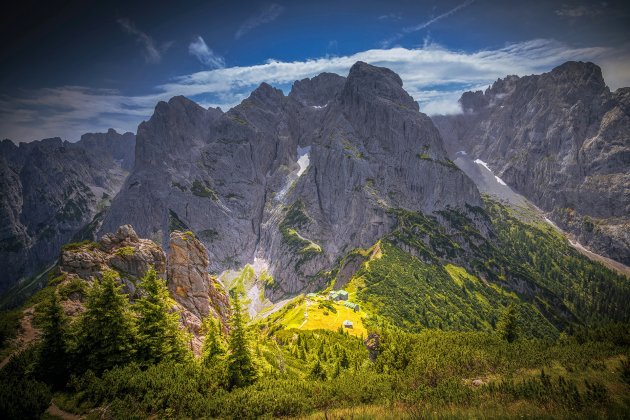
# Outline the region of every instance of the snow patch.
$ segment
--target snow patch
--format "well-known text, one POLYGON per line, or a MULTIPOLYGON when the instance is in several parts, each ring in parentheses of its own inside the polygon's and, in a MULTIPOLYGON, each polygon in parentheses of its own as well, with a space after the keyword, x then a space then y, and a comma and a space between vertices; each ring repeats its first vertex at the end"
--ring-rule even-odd
POLYGON ((486 169, 493 174, 498 183, 502 185, 507 186, 507 185, 500 177, 496 176, 493 172, 485 162, 479 159, 476 159, 474 162, 482 166, 486 169))
POLYGON ((312 105, 311 108, 318 109, 326 108, 328 106, 328 102, 327 104, 319 106, 317 105, 312 105))
POLYGON ((297 175, 299 177, 305 172, 308 167, 310 163, 309 157, 311 146, 307 146, 303 148, 298 146, 297 151, 298 158, 297 162, 299 166, 299 169, 297 175))

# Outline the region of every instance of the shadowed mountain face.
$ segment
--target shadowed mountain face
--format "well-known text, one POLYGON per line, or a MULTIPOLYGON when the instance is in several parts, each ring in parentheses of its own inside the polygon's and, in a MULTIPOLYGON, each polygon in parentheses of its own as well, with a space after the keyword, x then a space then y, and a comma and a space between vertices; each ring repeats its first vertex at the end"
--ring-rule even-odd
POLYGON ((276 278, 275 296, 323 286, 322 273, 352 249, 369 246, 392 229, 395 221, 389 210, 398 208, 429 213, 449 206, 464 209, 466 204, 479 205, 481 201, 476 187, 447 157, 438 131, 427 116, 419 112, 416 102, 403 90, 401 79, 392 71, 359 62, 353 66, 347 78, 326 74, 297 82, 288 96, 264 83, 238 106, 225 113, 217 109, 205 109, 180 96, 158 104, 150 120, 141 124, 137 133, 136 166, 106 215, 102 228, 103 232, 111 231, 124 222, 132 224, 139 234, 165 244, 172 229, 191 229, 208 246, 211 270, 217 272, 255 262, 263 265, 276 278))
POLYGON ((603 80, 600 68, 592 63, 568 62, 544 74, 524 77, 510 76, 500 79, 484 92, 466 92, 460 100, 464 113, 460 115, 433 118, 451 155, 463 150, 473 158, 487 162, 496 174, 510 186, 549 213, 552 220, 575 235, 579 241, 595 251, 626 264, 630 263, 630 142, 630 88, 624 88, 611 93, 603 80))
POLYGON ((135 136, 131 133, 119 134, 112 130, 107 133, 85 134, 77 144, 54 138, 17 145, 6 139, 0 145, 0 222, 0 264, 3 268, 0 284, 0 291, 4 291, 20 279, 31 276, 53 261, 58 256, 61 245, 70 241, 92 221, 96 215, 106 209, 110 201, 117 193, 134 161, 135 136))

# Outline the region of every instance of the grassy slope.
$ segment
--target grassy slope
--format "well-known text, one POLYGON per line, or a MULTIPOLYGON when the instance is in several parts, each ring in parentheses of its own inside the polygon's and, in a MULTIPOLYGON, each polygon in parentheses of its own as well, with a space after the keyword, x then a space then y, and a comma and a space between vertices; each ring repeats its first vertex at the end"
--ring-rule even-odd
POLYGON ((355 311, 343 305, 343 302, 337 302, 331 303, 337 312, 335 313, 325 308, 319 306, 319 302, 325 298, 319 297, 314 300, 304 299, 281 318, 276 321, 284 325, 286 329, 311 330, 315 330, 319 329, 333 331, 337 331, 342 325, 343 321, 348 320, 353 323, 353 328, 346 329, 349 334, 358 337, 367 337, 367 331, 364 322, 364 318, 368 315, 363 311, 355 311), (306 308, 308 303, 308 317, 305 317, 306 308))
POLYGON ((580 325, 593 325, 614 321, 628 322, 630 315, 624 304, 630 297, 630 283, 618 274, 586 258, 573 248, 562 235, 538 217, 530 214, 525 217, 488 199, 485 210, 473 209, 482 218, 486 218, 491 226, 490 240, 480 233, 474 220, 462 213, 452 210, 440 213, 441 220, 418 213, 398 212, 399 226, 394 232, 380 241, 378 258, 369 257, 345 288, 356 292, 357 299, 365 310, 382 316, 408 331, 418 331, 427 328, 492 331, 500 315, 509 304, 516 305, 520 313, 522 333, 532 337, 556 337, 560 331, 580 325))

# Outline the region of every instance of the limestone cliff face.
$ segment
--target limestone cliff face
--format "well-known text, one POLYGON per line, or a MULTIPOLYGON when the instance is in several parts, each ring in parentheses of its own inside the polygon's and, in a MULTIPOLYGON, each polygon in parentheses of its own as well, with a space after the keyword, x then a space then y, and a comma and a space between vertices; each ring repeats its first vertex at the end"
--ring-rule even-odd
POLYGON ((568 62, 545 74, 522 77, 510 76, 499 80, 484 92, 468 92, 461 97, 464 115, 434 118, 451 154, 463 150, 487 163, 508 185, 546 211, 556 223, 574 234, 580 242, 597 252, 627 264, 630 258, 630 88, 624 88, 611 93, 603 80, 600 68, 592 63, 568 62))
POLYGON ((173 231, 170 236, 167 275, 169 288, 176 301, 200 319, 202 319, 210 314, 226 323, 229 312, 229 300, 222 288, 208 273, 209 261, 206 247, 190 232, 173 231))
POLYGON ((95 217, 107 207, 120 188, 133 162, 135 137, 131 132, 121 135, 110 129, 108 133, 84 135, 78 143, 71 143, 55 138, 16 145, 7 139, 1 142, 0 153, 0 265, 5 270, 0 278, 0 294, 22 278, 27 278, 55 260, 62 244, 72 241, 77 236, 83 239, 90 236, 90 228, 84 229, 95 217))
MULTIPOLYGON (((256 262, 266 267, 275 280, 274 297, 323 286, 325 279, 319 274, 331 268, 337 259, 357 247, 366 247, 391 230, 394 222, 389 210, 398 207, 429 212, 450 206, 462 208, 481 203, 477 188, 448 158, 438 131, 427 116, 419 112, 417 104, 403 89, 401 79, 388 69, 357 62, 346 77, 326 74, 296 82, 289 96, 264 83, 239 105, 225 113, 217 109, 205 109, 181 96, 157 105, 153 117, 138 128, 135 167, 104 219, 102 231, 112 230, 121 223, 132 223, 141 236, 152 238, 167 247, 172 230, 192 230, 208 249, 209 269, 214 273, 256 262)), ((176 242, 177 253, 184 249, 176 242)), ((187 293, 197 293, 188 286, 187 293)))

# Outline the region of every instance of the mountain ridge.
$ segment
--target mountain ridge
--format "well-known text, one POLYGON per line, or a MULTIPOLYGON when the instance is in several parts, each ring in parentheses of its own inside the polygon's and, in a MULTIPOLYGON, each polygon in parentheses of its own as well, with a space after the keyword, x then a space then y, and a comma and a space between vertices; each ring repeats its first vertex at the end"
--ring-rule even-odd
POLYGON ((550 218, 592 250, 628 265, 630 261, 630 222, 628 218, 630 211, 630 174, 627 169, 630 164, 630 143, 627 130, 630 125, 627 88, 611 92, 605 84, 600 68, 593 63, 567 62, 547 73, 525 77, 509 76, 496 82, 484 92, 467 92, 459 99, 464 111, 462 115, 434 117, 452 157, 461 150, 488 163, 507 184, 547 212, 550 218))

